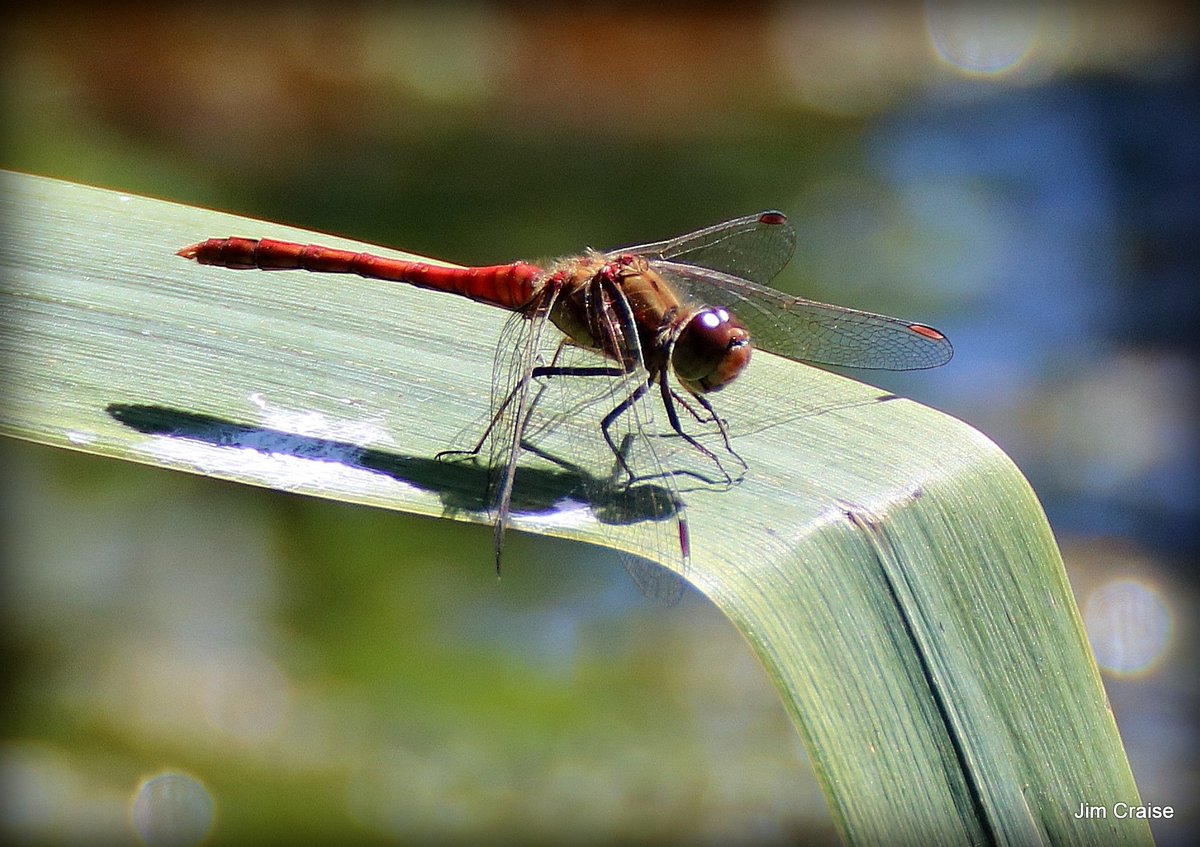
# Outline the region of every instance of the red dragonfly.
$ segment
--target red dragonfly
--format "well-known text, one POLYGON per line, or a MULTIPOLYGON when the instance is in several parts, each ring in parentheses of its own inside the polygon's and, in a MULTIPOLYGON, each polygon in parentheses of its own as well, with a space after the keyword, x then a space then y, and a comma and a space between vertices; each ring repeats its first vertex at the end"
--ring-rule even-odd
MULTIPOLYGON (((510 510, 515 471, 539 394, 530 390, 553 377, 606 377, 614 381, 613 406, 599 423, 606 443, 630 483, 637 477, 628 460, 628 444, 648 412, 639 401, 657 390, 673 434, 712 461, 729 482, 719 457, 685 429, 680 409, 694 422, 716 429, 731 455, 727 430, 706 396, 734 381, 749 363, 752 346, 798 361, 824 365, 893 370, 932 368, 948 362, 953 346, 941 332, 926 325, 800 298, 766 287, 795 252, 796 235, 783 212, 768 211, 723 222, 673 239, 605 252, 590 250, 543 267, 521 261, 488 267, 459 268, 388 258, 366 253, 268 239, 212 238, 179 250, 181 257, 227 268, 347 273, 456 294, 517 313, 515 334, 500 355, 514 363, 507 387, 480 442, 468 453, 477 454, 488 437, 501 435, 494 496, 496 569, 510 510), (549 364, 542 357, 541 332, 549 322, 565 336, 549 364), (591 364, 565 364, 560 354, 572 346, 596 353, 591 364)), ((664 472, 650 445, 651 467, 670 491, 684 569, 690 556, 687 524, 671 472, 664 472)))

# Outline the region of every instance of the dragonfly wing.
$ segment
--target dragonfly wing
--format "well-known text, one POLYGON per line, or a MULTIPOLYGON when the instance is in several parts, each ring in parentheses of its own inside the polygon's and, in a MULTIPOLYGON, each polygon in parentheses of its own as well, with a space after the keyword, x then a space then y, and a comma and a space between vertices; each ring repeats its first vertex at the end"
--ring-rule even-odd
POLYGON ((685 593, 685 583, 680 575, 652 561, 629 555, 623 553, 622 560, 626 570, 643 596, 658 605, 668 607, 676 605, 685 593))
POLYGON ((767 211, 731 220, 671 239, 612 251, 609 255, 635 254, 654 260, 664 260, 707 268, 762 283, 769 283, 791 258, 795 250, 796 233, 782 212, 767 211))
MULTIPOLYGON (((689 548, 685 508, 674 473, 679 452, 694 462, 695 450, 678 448, 654 420, 660 392, 651 389, 634 325, 626 326, 619 316, 632 314, 632 305, 604 307, 583 291, 584 312, 598 312, 591 331, 605 336, 603 347, 623 351, 634 363, 625 372, 594 349, 561 342, 551 355, 538 340, 532 343, 534 353, 518 356, 522 376, 533 376, 525 420, 508 424, 513 453, 524 450, 553 465, 577 481, 579 493, 598 523, 622 527, 621 532, 657 561, 675 561, 681 574, 688 572, 689 548)), ((673 605, 685 591, 680 573, 634 556, 622 555, 627 570, 642 594, 659 605, 673 605)), ((611 292, 614 299, 625 296, 619 288, 611 292)), ((518 327, 524 334, 516 338, 528 339, 529 329, 518 327)), ((576 499, 574 491, 565 501, 576 499)))
POLYGON ((755 347, 795 360, 825 365, 886 370, 907 370, 937 367, 951 360, 953 349, 948 339, 935 329, 909 321, 803 299, 723 273, 670 261, 656 261, 651 266, 678 288, 679 293, 696 304, 725 307, 735 314, 748 329, 755 347))

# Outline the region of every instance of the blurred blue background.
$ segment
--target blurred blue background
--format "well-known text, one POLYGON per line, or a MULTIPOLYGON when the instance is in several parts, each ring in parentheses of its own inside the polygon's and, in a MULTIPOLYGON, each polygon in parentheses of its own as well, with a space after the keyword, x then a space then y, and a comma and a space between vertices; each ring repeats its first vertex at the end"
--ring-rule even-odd
MULTIPOLYGON (((1161 844, 1187 843, 1197 818, 1195 636, 1198 481, 1196 401, 1200 148, 1196 13, 1176 4, 1069 4, 1015 12, 968 4, 747 4, 726 11, 478 4, 314 7, 136 6, 15 13, 4 30, 4 167, 296 224, 467 264, 540 258, 664 237, 766 207, 786 210, 801 235, 796 259, 776 284, 809 297, 931 322, 955 341, 956 359, 940 371, 864 378, 964 419, 1001 444, 1034 484, 1057 535, 1144 800, 1177 808, 1155 831, 1161 844)), ((0 826, 11 840, 165 843, 154 828, 155 797, 174 802, 191 840, 331 838, 346 843, 474 839, 782 843, 834 841, 832 825, 797 738, 761 669, 723 617, 694 594, 672 610, 650 606, 607 552, 514 534, 499 585, 490 572, 491 532, 482 528, 323 503, 18 443, 4 443, 7 655, 9 665, 0 826)))

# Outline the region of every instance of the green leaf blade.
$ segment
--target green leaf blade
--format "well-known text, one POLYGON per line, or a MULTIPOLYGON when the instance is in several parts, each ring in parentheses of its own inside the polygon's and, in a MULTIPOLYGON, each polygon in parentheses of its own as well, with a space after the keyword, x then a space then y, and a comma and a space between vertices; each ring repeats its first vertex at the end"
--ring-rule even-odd
MULTIPOLYGON (((1139 801, 1046 518, 1024 478, 996 447, 961 422, 845 378, 759 354, 747 374, 718 398, 751 471, 730 491, 700 488, 686 494, 694 550, 689 579, 730 617, 767 668, 815 763, 842 833, 853 843, 1148 843, 1145 822, 1075 820, 1077 804, 1139 801)), ((7 362, 0 432, 32 441, 327 498, 483 522, 478 506, 484 473, 433 459, 487 417, 493 357, 505 313, 451 297, 363 279, 201 268, 174 253, 202 238, 232 234, 311 240, 303 231, 50 180, 5 173, 3 199, 7 234, 0 258, 5 278, 0 348, 7 362)), ((558 515, 553 475, 529 473, 524 491, 545 509, 519 514, 514 526, 650 555, 643 526, 558 515)), ((321 236, 321 241, 356 248, 353 242, 321 236)))

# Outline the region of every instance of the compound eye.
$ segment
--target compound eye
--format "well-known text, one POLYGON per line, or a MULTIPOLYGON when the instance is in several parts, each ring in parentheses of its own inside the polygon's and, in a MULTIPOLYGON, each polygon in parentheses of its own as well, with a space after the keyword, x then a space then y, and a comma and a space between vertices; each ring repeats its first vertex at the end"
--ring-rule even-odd
POLYGON ((735 379, 748 364, 751 350, 749 333, 741 323, 724 309, 708 308, 699 311, 690 319, 676 340, 672 357, 672 365, 678 378, 688 389, 698 393, 717 390, 735 379))

